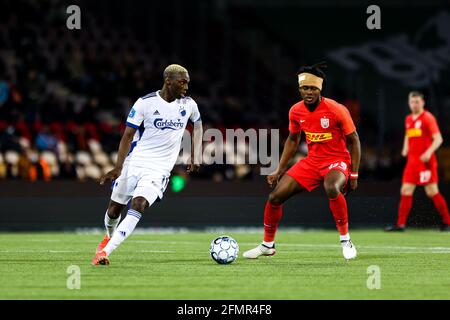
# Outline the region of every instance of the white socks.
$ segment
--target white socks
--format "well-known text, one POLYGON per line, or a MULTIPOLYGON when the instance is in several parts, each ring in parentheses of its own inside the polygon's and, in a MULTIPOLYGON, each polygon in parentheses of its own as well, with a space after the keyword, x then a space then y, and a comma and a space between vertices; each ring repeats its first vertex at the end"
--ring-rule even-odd
POLYGON ((348 232, 346 235, 340 235, 340 241, 348 241, 350 240, 350 236, 348 232))
POLYGON ((113 235, 120 221, 120 215, 119 217, 115 219, 111 218, 108 216, 108 212, 106 212, 104 220, 105 228, 106 228, 108 237, 111 238, 113 235))
POLYGON ((105 251, 108 256, 133 232, 135 228, 141 217, 141 214, 137 211, 129 208, 127 215, 119 225, 117 229, 112 236, 112 237, 106 246, 103 251, 105 251))
POLYGON ((262 244, 267 247, 272 248, 274 244, 274 241, 270 242, 263 241, 262 244))

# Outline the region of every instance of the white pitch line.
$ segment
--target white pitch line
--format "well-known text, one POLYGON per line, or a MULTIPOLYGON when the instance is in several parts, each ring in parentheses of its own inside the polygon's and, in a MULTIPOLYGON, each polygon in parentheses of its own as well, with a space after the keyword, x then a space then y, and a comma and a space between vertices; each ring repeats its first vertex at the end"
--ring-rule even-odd
MULTIPOLYGON (((450 254, 450 251, 390 251, 392 252, 386 251, 381 251, 375 250, 377 251, 371 250, 372 251, 360 250, 358 247, 358 254, 374 254, 374 253, 387 255, 402 254, 450 254)), ((307 254, 312 252, 310 251, 302 251, 298 250, 300 251, 277 251, 277 254, 282 254, 286 253, 293 254, 297 253, 302 254, 307 254)))
POLYGON ((37 242, 62 242, 62 240, 60 239, 24 239, 21 241, 26 240, 24 241, 37 242))
MULTIPOLYGON (((396 253, 401 253, 395 250, 410 250, 411 252, 426 253, 450 253, 450 247, 428 247, 406 246, 386 246, 382 245, 378 246, 374 245, 357 245, 357 249, 368 249, 372 251, 371 249, 377 250, 392 250, 396 253)), ((152 240, 130 240, 126 243, 148 244, 177 245, 195 245, 205 243, 204 241, 174 241, 152 240)), ((340 248, 340 244, 322 244, 300 243, 281 243, 280 247, 327 248, 333 249, 340 248)), ((43 250, 39 251, 27 250, 20 250, 16 251, 6 250, 2 250, 0 253, 19 253, 17 252, 25 253, 38 252, 61 253, 78 253, 81 251, 61 250, 43 250)), ((30 239, 27 241, 38 242, 62 242, 60 239, 30 239)), ((176 251, 156 250, 147 250, 142 252, 165 253, 174 252, 176 251)), ((251 242, 240 242, 241 247, 244 246, 252 246, 257 243, 251 242)), ((93 243, 96 241, 77 241, 77 243, 93 243)))
POLYGON ((206 243, 203 241, 172 241, 152 240, 128 240, 127 243, 134 243, 153 244, 163 244, 184 245, 193 245, 202 243, 206 243))
MULTIPOLYGON (((66 250, 0 250, 0 253, 91 253, 91 250, 87 251, 66 250)), ((174 253, 177 251, 159 250, 139 250, 137 251, 129 251, 127 252, 136 253, 174 253)), ((199 251, 193 251, 191 252, 196 253, 201 252, 199 251)))
MULTIPOLYGON (((450 250, 437 250, 429 248, 422 248, 422 250, 394 251, 390 252, 385 250, 362 250, 359 247, 359 253, 370 254, 376 253, 385 254, 450 254, 450 250), (423 250, 424 249, 432 249, 430 250, 423 250)), ((42 253, 91 253, 91 251, 61 250, 0 250, 0 254, 3 253, 42 253)), ((183 251, 155 250, 140 250, 136 251, 126 251, 129 253, 180 253, 183 251)), ((295 253, 300 254, 306 254, 312 252, 309 250, 304 251, 296 250, 295 251, 289 250, 281 250, 277 252, 280 254, 291 254, 295 253)), ((190 254, 209 254, 209 251, 203 251, 195 250, 190 252, 190 254)), ((333 250, 337 248, 337 246, 333 246, 333 250)))
MULTIPOLYGON (((371 246, 359 245, 358 248, 372 249, 403 250, 421 250, 450 251, 450 247, 422 247, 400 246, 371 246)), ((192 241, 188 242, 180 241, 172 241, 150 240, 129 240, 128 243, 137 243, 160 244, 189 245, 203 243, 203 241, 198 241, 194 242, 192 241)), ((319 248, 317 247, 326 248, 340 248, 341 246, 337 244, 293 244, 283 243, 279 246, 294 247, 304 247, 319 248)), ((238 244, 242 246, 248 246, 255 245, 255 243, 243 242, 238 244)))
MULTIPOLYGON (((410 250, 445 250, 450 252, 450 247, 421 247, 399 246, 371 246, 361 245, 355 245, 358 247, 356 248, 374 249, 387 249, 410 250)), ((314 244, 288 244, 284 243, 279 245, 281 246, 294 247, 310 247, 315 248, 319 247, 328 248, 338 248, 342 247, 340 245, 314 244)), ((240 245, 253 245, 256 243, 240 243, 240 245)))
POLYGON ((63 250, 1 250, 0 253, 81 253, 82 251, 63 250))

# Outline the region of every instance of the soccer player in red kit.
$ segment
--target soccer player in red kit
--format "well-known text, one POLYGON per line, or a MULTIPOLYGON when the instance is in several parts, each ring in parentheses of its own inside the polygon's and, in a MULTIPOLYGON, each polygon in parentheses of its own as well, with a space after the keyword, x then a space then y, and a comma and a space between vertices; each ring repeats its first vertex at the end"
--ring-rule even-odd
POLYGON ((325 75, 321 68, 321 63, 313 66, 301 68, 298 75, 299 90, 303 100, 292 106, 289 113, 289 136, 286 141, 279 165, 276 171, 267 177, 268 184, 275 188, 270 194, 266 203, 264 213, 264 240, 259 246, 244 253, 245 258, 254 259, 260 256, 270 256, 276 253, 274 240, 276 231, 282 216, 282 209, 283 203, 295 194, 303 192, 310 192, 323 184, 325 190, 329 200, 329 205, 339 232, 344 258, 348 260, 355 258, 357 253, 348 233, 348 219, 347 204, 344 195, 345 191, 356 190, 361 151, 359 138, 349 112, 346 107, 331 99, 321 96, 322 86, 325 75), (288 162, 296 153, 301 136, 301 130, 305 133, 308 149, 308 156, 287 170, 288 162), (351 153, 347 148, 347 141, 351 147, 351 153))
POLYGON ((398 218, 396 224, 385 229, 387 231, 404 231, 409 213, 412 207, 413 194, 415 190, 416 186, 424 186, 426 194, 433 202, 436 208, 442 217, 443 222, 441 230, 446 231, 450 231, 450 218, 448 206, 445 200, 439 191, 438 184, 438 165, 435 152, 440 146, 443 141, 436 119, 430 112, 424 109, 425 103, 423 94, 414 90, 409 95, 409 106, 412 113, 406 117, 405 125, 406 129, 402 154, 402 156, 407 157, 407 163, 404 171, 401 190, 401 197, 398 212, 398 218))

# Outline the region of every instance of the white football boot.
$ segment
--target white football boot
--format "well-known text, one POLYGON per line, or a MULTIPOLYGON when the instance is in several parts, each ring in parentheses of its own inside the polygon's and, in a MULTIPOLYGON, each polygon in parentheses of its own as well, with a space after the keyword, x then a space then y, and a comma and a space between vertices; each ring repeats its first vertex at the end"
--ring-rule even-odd
POLYGON ((356 258, 357 254, 357 252, 356 248, 353 244, 351 240, 344 240, 342 241, 341 242, 342 249, 343 251, 343 255, 346 260, 350 260, 356 258))
POLYGON ((271 248, 266 246, 262 244, 260 244, 255 248, 247 251, 243 253, 243 257, 249 259, 256 259, 261 256, 273 256, 276 252, 275 245, 271 248))

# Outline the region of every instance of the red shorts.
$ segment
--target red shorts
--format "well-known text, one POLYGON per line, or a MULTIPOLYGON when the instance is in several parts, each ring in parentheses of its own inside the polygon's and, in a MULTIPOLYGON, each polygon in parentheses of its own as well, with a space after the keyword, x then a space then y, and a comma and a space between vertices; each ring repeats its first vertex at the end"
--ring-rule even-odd
POLYGON ((406 166, 404 170, 402 182, 422 186, 429 184, 438 182, 438 165, 437 160, 433 157, 427 164, 419 160, 420 159, 409 158, 407 162, 406 166))
POLYGON ((319 163, 311 161, 307 156, 294 165, 288 170, 286 174, 296 180, 299 184, 305 188, 310 192, 322 184, 326 175, 332 170, 338 170, 344 173, 347 180, 349 176, 350 164, 348 160, 332 160, 327 162, 323 162, 319 163))

